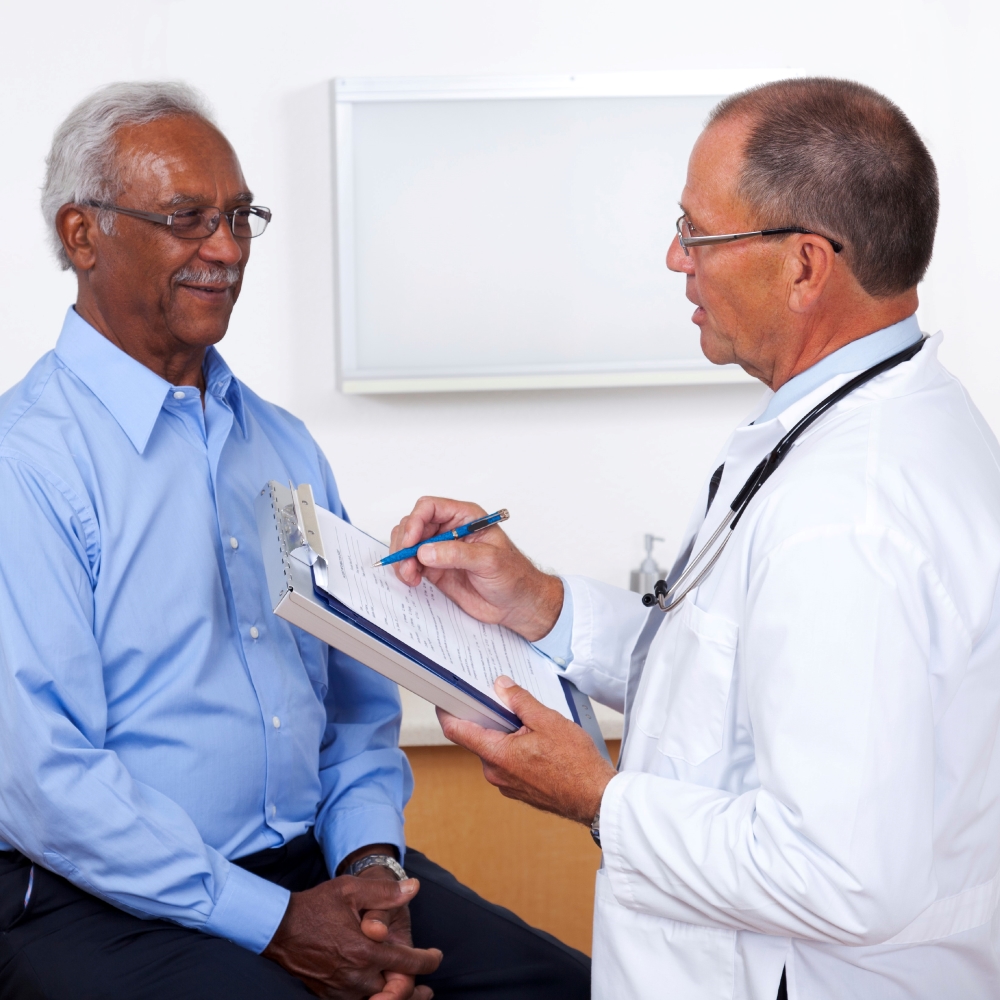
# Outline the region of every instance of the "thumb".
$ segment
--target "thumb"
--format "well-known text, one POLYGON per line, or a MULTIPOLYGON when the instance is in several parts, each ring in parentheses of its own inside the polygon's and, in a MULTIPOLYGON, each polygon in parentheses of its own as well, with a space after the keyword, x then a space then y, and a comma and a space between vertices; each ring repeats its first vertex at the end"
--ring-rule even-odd
POLYGON ((415 896, 419 889, 418 879, 410 878, 397 882, 386 879, 370 879, 347 876, 351 881, 348 893, 354 907, 360 911, 373 910, 396 909, 409 903, 415 896))
POLYGON ((505 741, 507 734, 482 727, 472 721, 460 719, 439 708, 436 711, 444 734, 450 741, 471 751, 482 758, 491 759, 498 748, 505 741))
POLYGON ((536 728, 532 720, 541 721, 553 711, 540 702, 527 690, 519 686, 509 677, 505 675, 500 675, 495 682, 494 688, 501 701, 529 728, 536 728))

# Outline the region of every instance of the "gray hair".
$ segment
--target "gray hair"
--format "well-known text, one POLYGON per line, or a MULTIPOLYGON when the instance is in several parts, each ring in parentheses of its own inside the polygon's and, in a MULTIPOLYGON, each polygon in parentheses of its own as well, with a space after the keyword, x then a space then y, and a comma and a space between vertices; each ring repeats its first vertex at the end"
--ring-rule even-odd
MULTIPOLYGON (((53 249, 63 269, 72 267, 55 227, 56 215, 64 204, 115 201, 127 184, 126 167, 117 157, 116 132, 123 127, 143 125, 163 117, 182 116, 197 117, 215 125, 214 116, 204 97, 192 87, 180 82, 119 82, 104 86, 80 102, 57 129, 46 162, 46 174, 41 197, 41 207, 53 249)), ((113 234, 114 215, 110 212, 99 212, 98 221, 102 232, 113 234)))
POLYGON ((912 123, 894 103, 871 88, 852 81, 824 78, 796 78, 768 84, 727 98, 711 114, 708 125, 739 117, 747 118, 749 126, 737 191, 756 213, 755 228, 803 226, 844 243, 844 259, 865 291, 874 297, 894 296, 915 286, 923 278, 932 255, 939 205, 938 182, 933 159, 912 123))

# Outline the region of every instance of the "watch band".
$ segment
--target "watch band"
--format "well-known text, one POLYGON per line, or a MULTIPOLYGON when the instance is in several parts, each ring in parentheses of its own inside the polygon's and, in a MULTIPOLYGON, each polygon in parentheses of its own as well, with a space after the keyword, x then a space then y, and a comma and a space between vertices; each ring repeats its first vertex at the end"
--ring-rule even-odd
POLYGON ((347 866, 344 873, 355 877, 368 868, 375 866, 380 866, 389 870, 398 881, 408 878, 407 874, 402 866, 392 857, 384 854, 371 854, 358 859, 347 866))
POLYGON ((600 825, 600 807, 599 807, 594 817, 590 826, 590 831, 592 838, 597 846, 601 848, 600 825))

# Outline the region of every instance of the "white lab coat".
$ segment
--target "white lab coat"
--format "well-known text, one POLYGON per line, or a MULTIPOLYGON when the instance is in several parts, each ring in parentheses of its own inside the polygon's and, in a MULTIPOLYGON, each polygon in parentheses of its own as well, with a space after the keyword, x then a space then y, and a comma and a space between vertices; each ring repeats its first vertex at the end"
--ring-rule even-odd
MULTIPOLYGON (((621 773, 607 787, 600 810, 604 861, 597 879, 594 933, 594 997, 775 1000, 783 966, 791 1000, 1000 998, 1000 528, 1000 446, 956 379, 937 361, 938 335, 915 357, 854 392, 810 428, 751 504, 709 580, 664 618, 650 646, 634 703, 621 773)), ((630 656, 649 613, 634 594, 582 578, 568 578, 574 606, 572 680, 600 701, 622 707, 630 656)), ((763 425, 738 427, 724 449, 725 471, 710 514, 704 519, 705 491, 691 525, 697 552, 757 462, 802 415, 851 376, 841 374, 763 425)))

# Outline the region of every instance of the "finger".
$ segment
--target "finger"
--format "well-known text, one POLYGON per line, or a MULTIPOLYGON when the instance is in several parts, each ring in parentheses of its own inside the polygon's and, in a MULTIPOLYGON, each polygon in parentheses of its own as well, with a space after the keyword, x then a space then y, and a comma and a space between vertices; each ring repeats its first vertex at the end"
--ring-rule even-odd
POLYGON ((424 496, 419 499, 407 519, 404 534, 404 545, 412 545, 423 539, 439 532, 448 530, 484 516, 487 512, 478 504, 431 496, 424 496))
POLYGON ((404 1000, 408 997, 412 997, 412 1000, 432 1000, 434 995, 433 991, 429 986, 423 985, 414 987, 414 978, 393 972, 386 972, 385 975, 386 985, 380 993, 373 996, 368 1000, 404 1000))
MULTIPOLYGON (((502 573, 501 550, 496 544, 472 544, 464 540, 438 542, 420 547, 417 551, 416 559, 424 566, 439 569, 463 570, 473 575, 486 579, 498 578, 502 573)), ((499 535, 506 537, 500 529, 491 528, 481 534, 496 530, 499 535)))
POLYGON ((508 738, 508 734, 485 728, 472 721, 460 719, 440 709, 438 715, 444 734, 450 741, 471 751, 482 758, 493 760, 501 750, 503 742, 508 738))
POLYGON ((391 551, 397 551, 401 546, 401 541, 403 529, 403 523, 402 521, 391 529, 389 547, 391 551))
POLYGON ((390 914, 384 910, 370 910, 365 912, 360 925, 362 931, 369 939, 379 942, 385 941, 389 935, 390 914))
POLYGON ((444 954, 438 948, 421 949, 395 944, 383 944, 378 946, 377 961, 379 966, 388 972, 396 972, 408 975, 426 975, 436 970, 444 954))
POLYGON ((404 517, 392 530, 389 536, 389 552, 398 552, 403 546, 403 536, 406 529, 406 518, 404 517))
POLYGON ((423 566, 419 564, 415 558, 410 558, 392 564, 392 568, 396 576, 404 583, 411 587, 415 587, 419 585, 423 578, 423 566))
POLYGON ((368 1000, 407 1000, 414 995, 414 978, 400 973, 389 971, 384 974, 385 983, 381 992, 372 996, 368 1000))

